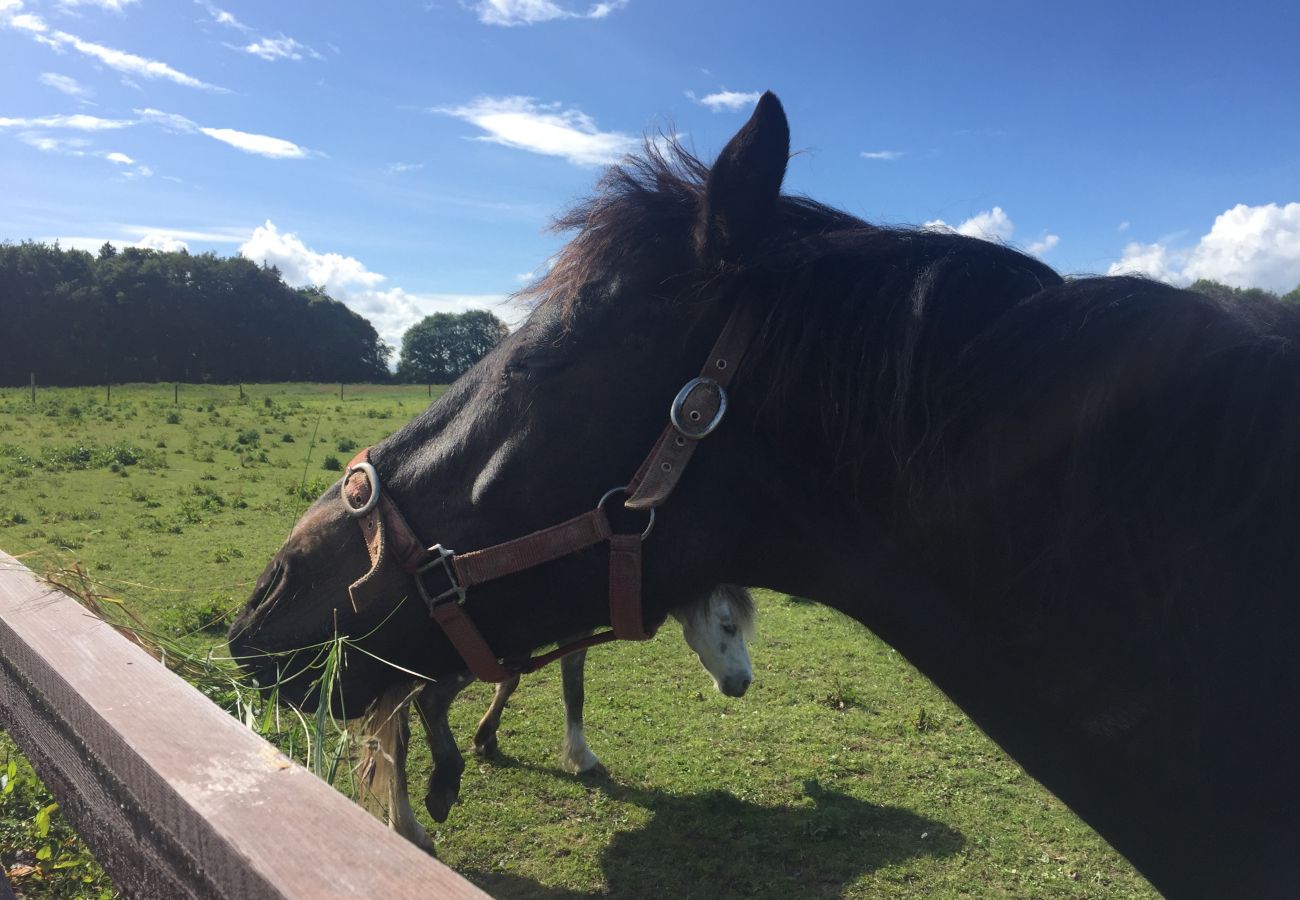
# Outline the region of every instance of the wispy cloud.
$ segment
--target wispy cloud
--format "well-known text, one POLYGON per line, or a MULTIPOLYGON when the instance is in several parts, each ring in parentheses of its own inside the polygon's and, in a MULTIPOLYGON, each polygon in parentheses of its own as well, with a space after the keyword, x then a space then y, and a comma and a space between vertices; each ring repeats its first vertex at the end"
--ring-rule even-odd
POLYGON ((204 8, 215 22, 224 26, 233 28, 247 34, 255 32, 252 28, 239 21, 232 13, 217 7, 207 0, 194 0, 198 5, 204 8))
POLYGON ((398 174, 420 170, 424 168, 425 164, 421 163, 406 163, 399 162, 393 163, 386 166, 384 171, 389 174, 398 174))
POLYGON ((268 61, 274 61, 284 59, 299 61, 306 55, 318 59, 322 58, 319 53, 294 39, 283 35, 277 38, 263 38, 242 48, 246 52, 268 61))
POLYGON ((134 120, 109 119, 79 114, 20 118, 0 117, 0 128, 44 128, 67 129, 86 131, 100 131, 120 129, 134 125, 134 120))
POLYGON ((20 141, 43 152, 77 156, 84 156, 90 142, 84 138, 63 138, 29 132, 24 132, 17 135, 20 141))
POLYGON ((881 150, 879 151, 864 151, 860 153, 861 157, 870 160, 893 161, 900 159, 905 155, 905 151, 881 150))
POLYGON ((246 152, 273 159, 300 159, 313 155, 313 151, 284 139, 226 128, 212 128, 203 126, 183 116, 150 108, 133 110, 140 119, 178 133, 202 134, 246 152))
POLYGON ((132 158, 125 154, 120 152, 110 152, 105 155, 105 159, 118 164, 127 165, 132 165, 136 162, 132 158))
POLYGON ((698 97, 693 92, 688 90, 685 95, 693 101, 708 108, 714 112, 747 110, 754 106, 761 96, 760 92, 749 92, 721 91, 698 97))
POLYGON ((107 67, 128 75, 133 75, 148 79, 168 80, 184 86, 228 94, 225 89, 205 82, 178 70, 165 63, 89 41, 64 31, 50 28, 40 16, 18 12, 22 7, 20 0, 8 0, 4 5, 0 5, 0 25, 26 32, 40 42, 58 51, 70 48, 94 59, 107 67))
POLYGON ((595 166, 612 163, 641 146, 638 138, 619 132, 601 132, 591 117, 576 109, 565 109, 559 104, 541 104, 531 97, 512 96, 499 98, 481 97, 464 106, 430 109, 436 113, 449 115, 475 125, 487 133, 475 139, 499 144, 540 154, 561 157, 576 165, 595 166))
POLYGON ((304 58, 323 59, 322 55, 314 49, 291 37, 281 34, 276 37, 261 36, 256 29, 242 22, 231 13, 216 6, 208 0, 195 0, 217 24, 233 29, 254 40, 244 45, 226 44, 226 46, 268 61, 289 60, 298 61, 304 58))
POLYGON ((1119 223, 1116 230, 1122 233, 1127 231, 1130 227, 1130 223, 1127 219, 1119 223))
POLYGON ((58 4, 62 7, 72 8, 86 6, 97 7, 112 12, 121 13, 128 6, 140 0, 58 0, 58 4))
POLYGON ((611 0, 590 5, 585 11, 576 11, 560 5, 552 0, 478 0, 469 6, 478 15, 479 21, 485 24, 509 27, 531 25, 561 19, 602 19, 627 6, 630 0, 611 0))
POLYGON ((41 83, 70 96, 83 99, 91 96, 93 92, 88 88, 82 85, 75 79, 69 76, 53 73, 42 73, 39 78, 41 83))

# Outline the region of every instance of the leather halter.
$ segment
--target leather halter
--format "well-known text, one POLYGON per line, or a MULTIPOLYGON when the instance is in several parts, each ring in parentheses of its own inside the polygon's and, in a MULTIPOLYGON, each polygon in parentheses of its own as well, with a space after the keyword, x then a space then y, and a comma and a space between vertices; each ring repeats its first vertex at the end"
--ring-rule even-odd
POLYGON ((701 375, 685 383, 670 406, 669 423, 627 486, 608 491, 592 510, 554 526, 487 548, 460 554, 438 544, 424 545, 390 496, 383 489, 365 448, 349 462, 340 493, 348 513, 359 521, 372 568, 348 588, 355 610, 363 609, 377 572, 389 559, 413 576, 419 595, 475 677, 496 683, 534 670, 569 653, 612 640, 648 640, 664 620, 644 626, 641 604, 641 545, 654 526, 654 510, 668 499, 700 441, 719 427, 727 409, 727 389, 749 345, 756 324, 753 316, 741 316, 739 304, 732 312, 710 352, 701 375), (565 645, 543 655, 504 663, 492 651, 464 609, 468 588, 550 562, 605 541, 610 544, 609 583, 610 630, 565 645), (625 508, 649 511, 649 523, 641 534, 614 533, 604 508, 611 496, 626 494, 625 508))

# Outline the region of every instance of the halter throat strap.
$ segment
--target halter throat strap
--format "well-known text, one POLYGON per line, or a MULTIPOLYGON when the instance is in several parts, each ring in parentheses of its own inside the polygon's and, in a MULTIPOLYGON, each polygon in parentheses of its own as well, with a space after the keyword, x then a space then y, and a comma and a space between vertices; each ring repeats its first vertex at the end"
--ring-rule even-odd
POLYGON ((346 510, 358 521, 372 566, 348 588, 354 609, 359 611, 373 601, 379 570, 392 561, 412 576, 421 598, 473 675, 483 681, 498 682, 538 668, 569 653, 612 640, 646 640, 654 636, 663 619, 645 627, 641 600, 642 544, 654 526, 654 510, 672 494, 699 442, 719 427, 727 409, 727 390, 754 334, 754 316, 741 316, 739 305, 734 308, 710 352, 701 375, 686 383, 671 403, 668 424, 627 487, 609 490, 592 510, 548 528, 479 550, 458 555, 440 544, 429 546, 420 540, 396 504, 383 489, 370 458, 370 448, 362 449, 349 463, 340 490, 346 510), (548 653, 505 662, 494 653, 464 609, 469 588, 539 566, 603 542, 609 542, 609 604, 610 630, 564 645, 548 653), (616 494, 626 494, 625 508, 650 512, 649 524, 641 534, 614 533, 604 508, 608 500, 616 494))

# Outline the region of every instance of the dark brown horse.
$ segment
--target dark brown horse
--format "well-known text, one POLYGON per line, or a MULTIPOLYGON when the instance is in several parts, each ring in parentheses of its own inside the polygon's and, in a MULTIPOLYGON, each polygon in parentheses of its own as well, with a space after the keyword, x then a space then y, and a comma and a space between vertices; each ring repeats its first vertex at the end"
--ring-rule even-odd
MULTIPOLYGON (((407 427, 371 450, 375 478, 424 542, 467 553, 572 519, 636 473, 664 426, 668 404, 700 369, 726 322, 750 334, 741 365, 730 369, 725 418, 713 407, 702 416, 717 430, 696 445, 697 425, 677 423, 696 448, 644 542, 638 585, 645 623, 725 582, 766 586, 825 602, 859 620, 906 655, 1003 747, 1173 897, 1296 897, 1300 882, 1300 315, 1274 303, 1230 305, 1143 279, 1063 280, 1040 262, 994 244, 929 231, 875 227, 810 200, 780 195, 790 139, 781 104, 769 94, 710 169, 681 151, 648 153, 608 172, 597 195, 559 223, 578 232, 535 291, 540 302, 526 324, 407 427)), ((403 675, 375 657, 438 678, 467 667, 422 600, 402 565, 373 561, 335 488, 309 510, 270 565, 230 635, 233 652, 281 696, 312 705, 312 654, 291 652, 341 633, 354 637, 332 703, 357 712, 403 675), (348 587, 368 572, 366 600, 354 606, 348 587)), ((622 534, 611 552, 594 545, 465 589, 465 566, 446 564, 449 589, 421 587, 441 615, 449 603, 468 616, 496 659, 514 659, 549 641, 609 622, 610 566, 625 589, 633 540, 622 534)), ((649 503, 611 512, 615 532, 640 532, 649 503)))

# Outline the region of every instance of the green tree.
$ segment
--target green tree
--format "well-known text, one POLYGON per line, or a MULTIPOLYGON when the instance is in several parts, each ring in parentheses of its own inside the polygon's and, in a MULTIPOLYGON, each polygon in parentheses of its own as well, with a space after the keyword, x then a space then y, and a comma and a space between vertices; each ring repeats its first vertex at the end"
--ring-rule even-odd
POLYGON ((481 309, 460 314, 436 313, 425 318, 407 330, 403 337, 397 370, 398 380, 419 383, 450 383, 470 368, 508 334, 508 327, 492 313, 481 309))
POLYGON ((1199 279, 1190 285, 1189 289, 1221 301, 1240 301, 1279 300, 1278 295, 1270 291, 1256 287, 1246 288, 1237 288, 1209 279, 1199 279))
POLYGON ((1296 304, 1300 304, 1300 284, 1289 292, 1281 297, 1282 302, 1296 304))

